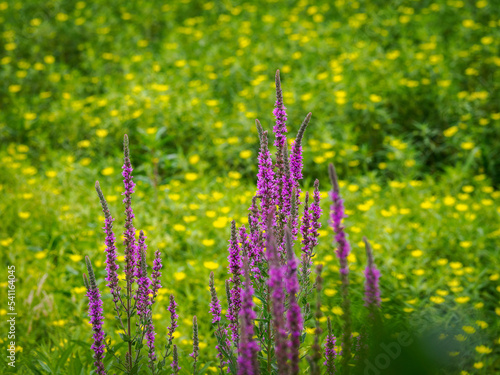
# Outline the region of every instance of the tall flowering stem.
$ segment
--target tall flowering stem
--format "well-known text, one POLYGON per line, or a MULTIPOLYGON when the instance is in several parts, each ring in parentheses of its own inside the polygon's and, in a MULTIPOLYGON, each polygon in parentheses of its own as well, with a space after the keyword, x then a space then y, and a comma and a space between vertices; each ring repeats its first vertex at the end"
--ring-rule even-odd
POLYGON ((197 365, 199 353, 199 346, 198 327, 197 318, 195 315, 193 318, 193 351, 190 355, 193 359, 193 374, 197 374, 197 365))
POLYGON ((342 223, 343 218, 347 217, 344 210, 343 200, 340 195, 337 175, 333 164, 329 164, 329 172, 330 178, 333 188, 330 194, 332 201, 330 223, 335 231, 335 240, 337 245, 337 249, 336 253, 340 263, 341 292, 342 300, 342 306, 344 322, 342 338, 342 370, 345 375, 350 373, 349 363, 351 358, 352 344, 351 312, 349 294, 349 271, 347 258, 350 251, 350 247, 344 227, 342 223))
POLYGON ((284 153, 287 147, 287 129, 286 124, 287 118, 286 109, 284 105, 281 85, 280 74, 278 69, 275 76, 276 96, 275 108, 273 112, 276 120, 273 130, 275 134, 275 140, 274 144, 276 147, 276 168, 278 176, 279 181, 285 166, 285 155, 284 153))
MULTIPOLYGON (((122 173, 125 190, 123 194, 124 196, 123 202, 125 206, 125 213, 126 217, 125 224, 124 240, 125 252, 125 271, 127 286, 127 305, 126 310, 127 318, 127 334, 130 339, 131 336, 131 329, 132 307, 131 303, 132 297, 132 285, 134 281, 134 274, 137 266, 138 248, 135 243, 135 229, 133 223, 134 215, 131 203, 135 185, 132 174, 133 169, 131 164, 129 152, 129 143, 128 136, 124 135, 124 163, 122 169, 122 173)), ((126 356, 128 365, 130 371, 132 368, 132 340, 128 340, 128 351, 126 356)))
POLYGON ((315 284, 316 286, 316 306, 314 318, 315 322, 314 342, 311 348, 311 354, 307 357, 310 367, 310 371, 311 375, 321 375, 320 364, 320 360, 322 356, 321 351, 321 347, 319 343, 319 339, 323 331, 320 325, 320 320, 322 316, 321 307, 321 293, 323 281, 322 274, 323 264, 318 264, 316 268, 316 273, 317 275, 315 284))
MULTIPOLYGON (((257 190, 257 194, 261 200, 261 215, 260 220, 263 230, 265 227, 267 217, 274 208, 276 203, 276 186, 275 176, 271 154, 268 147, 268 135, 267 131, 262 131, 262 134, 260 138, 260 150, 258 158, 257 190)), ((263 129, 262 128, 258 120, 256 120, 257 126, 258 128, 263 129)))
POLYGON ((241 331, 241 340, 238 349, 238 375, 255 375, 259 374, 259 367, 257 355, 260 349, 253 337, 254 333, 254 322, 256 318, 256 314, 253 310, 254 306, 253 302, 254 292, 250 278, 248 259, 246 255, 243 262, 245 275, 245 287, 242 294, 242 307, 240 311, 241 331))
POLYGON ((314 185, 313 201, 309 207, 309 194, 307 191, 306 193, 303 218, 300 230, 302 235, 302 249, 300 278, 302 287, 302 301, 303 305, 307 305, 307 298, 310 292, 310 277, 312 261, 312 257, 314 256, 314 249, 318 243, 319 231, 321 227, 320 218, 321 218, 322 210, 320 207, 320 201, 319 180, 316 179, 314 185))
POLYGON ((242 263, 239 244, 238 243, 235 220, 233 220, 231 224, 231 237, 229 241, 229 254, 228 258, 229 262, 229 271, 232 275, 230 281, 233 285, 230 291, 229 307, 227 317, 230 322, 229 326, 232 332, 232 340, 236 347, 238 346, 239 338, 239 325, 238 316, 241 306, 241 281, 240 276, 242 273, 242 263))
POLYGON ((105 375, 106 371, 103 364, 105 343, 104 339, 105 335, 102 327, 104 318, 103 313, 102 302, 100 294, 93 269, 89 258, 86 255, 85 259, 88 276, 88 280, 84 274, 85 283, 87 286, 87 296, 89 300, 89 310, 88 314, 90 318, 90 324, 92 325, 93 335, 93 339, 94 341, 91 348, 94 352, 94 365, 96 369, 96 373, 100 375, 105 375))
POLYGON ((117 251, 115 243, 115 236, 113 230, 113 223, 114 219, 112 217, 106 201, 103 194, 98 181, 96 181, 95 186, 105 217, 104 233, 106 234, 105 242, 106 248, 106 270, 107 274, 106 281, 108 281, 107 287, 109 287, 117 313, 119 312, 119 301, 123 305, 120 294, 121 288, 119 285, 118 271, 119 267, 117 263, 117 251))
POLYGON ((285 278, 285 267, 281 265, 275 238, 273 233, 272 222, 272 214, 267 219, 267 235, 266 242, 267 256, 269 263, 269 278, 268 282, 272 311, 272 317, 275 341, 275 353, 279 374, 287 374, 290 370, 287 362, 288 356, 287 333, 284 320, 285 306, 284 280, 285 278))
POLYGON ((367 266, 364 272, 366 280, 365 281, 365 295, 364 299, 365 303, 365 307, 367 307, 369 311, 370 316, 374 321, 377 317, 381 302, 380 297, 380 289, 379 285, 380 271, 377 269, 374 261, 373 252, 369 242, 366 237, 363 237, 365 245, 367 257, 367 266))
POLYGON ((162 268, 161 253, 158 249, 155 253, 155 257, 153 262, 152 275, 151 273, 152 284, 151 288, 152 292, 151 300, 152 304, 154 303, 158 294, 159 289, 162 287, 161 284, 160 278, 162 274, 161 271, 162 268))
POLYGON ((287 259, 286 284, 286 289, 288 296, 287 327, 290 337, 288 345, 289 352, 288 356, 290 363, 290 374, 295 375, 299 374, 299 365, 300 355, 299 357, 300 339, 303 328, 303 322, 301 309, 297 302, 297 295, 299 292, 299 284, 297 276, 297 262, 292 245, 292 234, 289 228, 285 227, 285 235, 287 259))
MULTIPOLYGON (((299 182, 303 177, 302 171, 303 167, 302 142, 303 137, 306 129, 310 121, 312 115, 313 114, 309 113, 304 120, 300 127, 296 138, 292 144, 290 158, 290 171, 292 179, 292 186, 295 190, 295 195, 297 204, 296 207, 297 212, 299 207, 300 201, 300 195, 301 191, 299 182)), ((295 238, 298 232, 298 228, 295 222, 294 224, 291 224, 291 231, 295 238)), ((294 214, 298 217, 298 212, 294 214)))
POLYGON ((177 375, 181 369, 180 365, 179 367, 178 351, 177 347, 174 343, 173 348, 173 359, 171 364, 172 370, 172 375, 177 375))
POLYGON ((326 368, 326 375, 335 375, 335 367, 336 349, 335 351, 336 338, 333 333, 331 321, 330 317, 328 317, 327 324, 327 334, 325 346, 325 360, 324 365, 326 368))

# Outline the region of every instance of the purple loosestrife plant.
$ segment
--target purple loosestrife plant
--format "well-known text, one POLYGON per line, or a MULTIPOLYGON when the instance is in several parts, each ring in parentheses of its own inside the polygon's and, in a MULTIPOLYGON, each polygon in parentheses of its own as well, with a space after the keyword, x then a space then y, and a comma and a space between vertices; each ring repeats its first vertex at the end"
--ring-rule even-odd
MULTIPOLYGON (((268 148, 268 132, 263 130, 260 139, 260 150, 258 159, 259 163, 259 171, 257 175, 257 194, 261 200, 261 213, 260 217, 261 225, 261 229, 265 230, 266 220, 272 209, 273 210, 276 203, 276 187, 275 176, 271 154, 268 148)), ((261 128, 259 121, 256 120, 257 126, 261 128)))
POLYGON ((330 317, 328 317, 327 322, 327 333, 325 345, 325 360, 324 365, 326 368, 326 375, 335 375, 335 359, 337 354, 335 347, 336 342, 336 338, 333 333, 331 321, 330 317))
POLYGON ((87 271, 89 276, 87 281, 86 275, 84 273, 84 280, 87 287, 87 296, 89 300, 89 310, 90 324, 92 325, 93 335, 93 339, 94 341, 91 348, 94 352, 94 356, 95 361, 94 364, 97 374, 102 375, 106 374, 106 372, 103 364, 105 343, 105 335, 102 327, 104 318, 103 313, 102 302, 99 290, 97 286, 95 275, 89 258, 86 255, 85 259, 87 271))
POLYGON ((242 265, 240 249, 238 243, 236 227, 234 219, 231 224, 231 237, 229 241, 229 254, 228 258, 229 262, 229 271, 232 275, 230 281, 233 285, 230 291, 229 307, 227 317, 230 322, 229 326, 232 332, 232 339, 235 346, 238 347, 239 337, 239 323, 238 316, 241 306, 241 281, 240 276, 242 273, 242 265))
POLYGON ((335 233, 335 240, 337 245, 337 249, 336 253, 340 263, 341 291, 344 323, 342 335, 342 370, 344 374, 349 374, 350 370, 349 363, 351 359, 352 345, 351 311, 349 293, 349 271, 347 258, 350 251, 350 247, 344 227, 342 223, 343 218, 347 217, 344 208, 343 201, 340 195, 338 180, 334 165, 330 163, 329 170, 330 178, 333 188, 330 194, 333 203, 331 207, 331 224, 335 233))
POLYGON ((238 375, 259 375, 259 367, 257 355, 260 349, 258 344, 254 341, 254 322, 256 318, 253 301, 254 291, 250 280, 248 259, 246 255, 243 262, 245 275, 245 287, 242 293, 242 307, 240 311, 241 331, 241 339, 238 350, 238 375))
POLYGON ((367 266, 364 272, 366 280, 365 283, 365 305, 368 309, 371 318, 375 320, 378 315, 378 310, 380 307, 381 300, 380 297, 380 289, 379 285, 380 271, 376 267, 374 262, 373 251, 367 238, 363 237, 365 245, 367 257, 367 266))
POLYGON ((199 353, 199 344, 198 329, 198 325, 197 318, 195 315, 193 318, 193 337, 192 335, 193 343, 193 351, 190 355, 193 359, 193 374, 196 375, 197 373, 197 365, 199 353))
POLYGON ((115 349, 104 342, 102 304, 93 270, 87 257, 87 270, 90 276, 90 281, 84 276, 85 284, 88 290, 94 333, 94 342, 92 346, 96 359, 95 366, 98 373, 105 373, 102 363, 105 348, 112 353, 115 360, 114 366, 125 374, 136 374, 146 361, 153 375, 160 373, 165 365, 166 356, 170 354, 169 349, 172 344, 173 334, 177 325, 176 321, 175 302, 172 296, 170 307, 173 323, 169 330, 167 338, 167 350, 162 361, 158 361, 155 351, 155 342, 156 334, 152 316, 152 308, 161 287, 161 271, 162 265, 160 251, 155 252, 151 276, 148 275, 146 259, 147 253, 146 237, 142 230, 136 242, 135 235, 136 231, 133 225, 134 216, 131 204, 135 185, 132 179, 132 169, 130 158, 128 136, 124 136, 124 157, 123 174, 125 189, 124 195, 125 213, 125 225, 124 240, 126 289, 122 290, 119 284, 116 241, 113 231, 113 219, 101 188, 97 181, 95 186, 105 218, 104 226, 106 251, 106 278, 114 304, 117 320, 123 333, 119 334, 128 347, 123 358, 118 356, 115 349), (146 341, 147 357, 141 355, 144 340, 146 341), (132 322, 135 318, 136 334, 131 334, 132 322))
POLYGON ((301 309, 297 302, 297 295, 300 289, 297 274, 297 262, 292 245, 292 234, 287 226, 285 229, 285 235, 287 256, 286 283, 286 291, 288 295, 287 327, 289 335, 288 355, 290 363, 290 374, 295 375, 299 374, 299 365, 300 355, 299 357, 300 339, 303 328, 303 322, 301 309))

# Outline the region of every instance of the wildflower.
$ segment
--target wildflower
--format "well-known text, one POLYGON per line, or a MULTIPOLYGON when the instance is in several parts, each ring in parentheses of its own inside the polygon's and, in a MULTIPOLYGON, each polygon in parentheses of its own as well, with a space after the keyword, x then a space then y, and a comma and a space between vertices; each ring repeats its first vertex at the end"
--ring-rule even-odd
POLYGON ((103 315, 102 302, 99 290, 97 286, 95 275, 89 258, 86 255, 85 260, 88 273, 88 279, 84 273, 84 281, 87 288, 87 296, 89 300, 89 310, 90 324, 92 325, 93 333, 93 339, 94 341, 91 347, 94 352, 94 358, 95 360, 94 365, 96 368, 96 373, 100 375, 106 374, 103 362, 104 356, 104 332, 102 328, 104 318, 103 315))
POLYGON ((331 207, 331 219, 330 223, 334 229, 335 235, 335 239, 337 243, 337 256, 340 262, 341 289, 342 299, 342 306, 344 322, 342 341, 342 362, 343 368, 347 369, 351 356, 351 325, 350 302, 348 293, 349 281, 348 275, 349 271, 347 258, 350 251, 350 246, 341 220, 346 217, 342 200, 339 193, 339 187, 338 180, 334 166, 330 163, 329 168, 329 174, 333 189, 330 194, 333 204, 331 207))
POLYGON ((193 366, 193 373, 196 374, 196 368, 198 359, 199 351, 199 344, 198 329, 197 318, 195 315, 193 318, 193 352, 189 355, 194 359, 193 366))
MULTIPOLYGON (((168 328, 167 338, 168 340, 168 346, 172 345, 173 335, 175 331, 178 326, 177 322, 178 316, 176 312, 177 302, 176 304, 175 299, 173 295, 170 295, 169 300, 170 298, 170 302, 167 310, 169 311, 170 315, 170 325, 168 328)), ((175 346, 174 344, 174 348, 175 350, 175 346)))
POLYGON ((214 282, 214 274, 212 271, 210 274, 209 284, 211 296, 210 308, 210 312, 212 315, 212 323, 216 323, 220 321, 221 319, 221 306, 216 293, 214 282))
MULTIPOLYGON (((134 280, 134 273, 137 262, 138 253, 138 249, 135 243, 135 229, 133 225, 134 214, 131 206, 132 196, 134 192, 135 183, 132 180, 133 176, 131 174, 133 169, 130 161, 129 150, 129 143, 128 136, 124 135, 124 163, 122 168, 123 170, 122 174, 125 188, 123 203, 125 204, 125 212, 126 216, 124 237, 125 255, 126 260, 125 273, 127 277, 127 284, 132 284, 134 280)), ((131 309, 129 305, 127 309, 131 309)))
POLYGON ((173 348, 173 359, 171 364, 172 370, 172 375, 178 375, 181 368, 179 365, 178 356, 178 352, 177 347, 174 343, 173 348))
POLYGON ((371 317, 374 319, 380 306, 380 291, 379 284, 380 272, 375 265, 373 256, 373 252, 369 243, 366 237, 362 237, 365 244, 367 256, 367 266, 364 272, 366 278, 365 287, 365 306, 369 308, 371 317))
POLYGON ((260 150, 258 158, 259 162, 257 178, 257 195, 259 195, 261 199, 261 222, 264 227, 269 212, 273 209, 276 202, 275 183, 275 177, 273 169, 273 165, 271 155, 268 148, 268 144, 267 131, 263 131, 258 120, 256 120, 257 127, 261 133, 260 140, 260 150))
POLYGON ((258 374, 259 370, 257 355, 260 349, 258 345, 253 339, 254 331, 254 322, 256 315, 253 309, 253 297, 254 293, 249 274, 249 270, 248 257, 245 255, 243 262, 243 266, 245 274, 245 287, 242 292, 242 306, 239 314, 241 322, 241 340, 238 349, 238 363, 239 367, 238 371, 238 375, 251 375, 258 374))
POLYGON ((290 362, 291 374, 295 375, 299 373, 299 356, 300 338, 303 327, 302 315, 300 307, 297 303, 296 296, 299 292, 299 285, 297 277, 297 263, 292 246, 292 235, 290 230, 287 226, 285 229, 286 251, 288 261, 286 270, 285 285, 288 296, 287 327, 289 334, 291 335, 288 347, 289 351, 288 355, 290 362))
POLYGON ((324 366, 326 366, 326 375, 335 375, 335 366, 334 362, 337 354, 335 349, 336 339, 333 333, 332 328, 330 317, 328 317, 327 323, 328 331, 326 339, 325 348, 325 359, 324 366))
POLYGON ((285 328, 284 315, 285 308, 284 303, 285 298, 283 281, 285 276, 283 267, 280 263, 277 246, 272 227, 272 213, 267 219, 267 230, 266 243, 267 257, 269 261, 269 277, 268 284, 270 291, 272 310, 272 318, 275 335, 275 350, 278 368, 278 372, 284 374, 288 373, 287 352, 287 333, 285 328))
POLYGON ((115 305, 115 309, 118 310, 118 306, 117 304, 120 299, 120 292, 121 288, 118 284, 118 276, 117 272, 119 268, 117 264, 117 259, 115 241, 115 236, 113 230, 113 223, 114 219, 112 217, 98 181, 96 181, 95 188, 99 197, 104 215, 105 215, 105 222, 104 231, 106 235, 105 241, 106 249, 106 268, 107 274, 106 281, 108 281, 107 285, 110 289, 115 305))
POLYGON ((230 290, 229 309, 227 317, 230 322, 229 326, 232 331, 232 338, 236 345, 237 345, 239 338, 238 329, 239 331, 238 316, 241 305, 241 283, 240 276, 242 273, 242 269, 241 256, 236 234, 236 225, 234 219, 231 224, 231 237, 229 241, 229 257, 228 255, 229 264, 228 268, 232 276, 230 280, 233 286, 230 290))
POLYGON ((161 283, 160 278, 162 274, 160 270, 161 270, 162 266, 161 257, 161 253, 158 249, 155 253, 155 258, 153 262, 152 275, 151 273, 152 284, 151 288, 152 294, 151 300, 153 304, 154 303, 159 290, 161 287, 161 283))

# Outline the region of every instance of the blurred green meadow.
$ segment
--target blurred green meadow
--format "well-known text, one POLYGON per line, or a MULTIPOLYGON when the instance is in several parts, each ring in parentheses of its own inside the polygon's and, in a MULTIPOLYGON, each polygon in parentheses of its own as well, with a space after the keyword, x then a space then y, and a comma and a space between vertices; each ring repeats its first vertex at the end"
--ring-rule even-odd
MULTIPOLYGON (((113 213, 117 238, 123 228, 122 139, 129 134, 136 190, 133 200, 136 228, 146 231, 150 259, 156 248, 164 253, 163 285, 154 316, 161 348, 168 323, 167 298, 173 292, 179 304, 179 331, 175 336, 180 348, 183 371, 188 370, 193 315, 199 316, 201 361, 208 373, 216 373, 215 342, 208 312, 208 275, 214 270, 218 294, 223 295, 230 220, 244 225, 256 185, 258 138, 254 123, 257 117, 270 132, 273 124, 274 72, 280 68, 291 141, 308 111, 314 113, 304 139, 304 190, 312 191, 313 180, 319 178, 324 210, 316 261, 325 265, 324 314, 332 316, 336 335, 340 335, 341 316, 338 268, 328 216, 329 209, 327 163, 336 163, 348 215, 345 221, 353 249, 350 259, 355 331, 362 329, 364 313, 362 305, 365 260, 363 234, 371 240, 382 276, 382 312, 387 322, 405 320, 417 332, 429 329, 439 333, 432 344, 440 349, 438 359, 449 374, 500 374, 500 103, 500 1, 276 1, 65 1, 11 0, 0 2, 0 243, 2 266, 0 344, 7 346, 7 265, 16 266, 17 358, 15 370, 7 368, 6 355, 0 356, 0 370, 26 374, 91 374, 91 332, 82 277, 85 254, 92 258, 101 291, 105 293, 104 219, 93 183, 98 179, 113 213)), ((110 296, 104 293, 105 331, 115 341, 119 341, 110 296)))

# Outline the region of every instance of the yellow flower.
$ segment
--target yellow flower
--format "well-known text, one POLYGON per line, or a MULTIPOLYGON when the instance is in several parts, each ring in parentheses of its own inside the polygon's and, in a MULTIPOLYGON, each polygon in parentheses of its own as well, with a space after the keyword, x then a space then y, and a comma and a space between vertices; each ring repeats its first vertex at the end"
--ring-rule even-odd
POLYGON ((475 328, 471 326, 464 326, 463 325, 462 330, 468 334, 472 334, 476 332, 475 328))
POLYGON ((45 173, 47 177, 52 178, 57 176, 57 172, 55 171, 48 171, 45 173))
POLYGON ((438 296, 431 296, 430 298, 431 302, 438 304, 440 304, 444 302, 446 300, 442 297, 438 296))
POLYGON ((114 168, 112 167, 108 167, 104 169, 100 172, 105 176, 108 176, 114 173, 114 168))
POLYGON ((452 126, 444 131, 443 134, 447 137, 451 137, 458 132, 458 127, 456 126, 452 126))
POLYGON ((178 272, 174 273, 174 276, 175 280, 180 281, 186 278, 186 274, 183 272, 178 272))
POLYGON ((188 158, 190 164, 194 165, 198 163, 200 159, 200 156, 196 154, 191 156, 190 155, 189 160, 188 158))
POLYGON ((213 261, 203 262, 204 267, 210 270, 214 270, 218 268, 219 267, 218 263, 212 262, 213 261))
POLYGON ((47 251, 45 250, 43 251, 38 252, 35 254, 35 258, 41 260, 39 259, 44 259, 47 255, 47 251))
POLYGON ((146 129, 146 133, 150 135, 155 134, 157 132, 158 128, 156 127, 150 127, 146 129))
POLYGON ((37 118, 37 117, 36 113, 26 113, 24 116, 25 120, 33 120, 37 118))
POLYGON ((375 102, 373 103, 378 103, 382 101, 382 97, 378 95, 374 94, 371 94, 369 97, 370 101, 375 102))
POLYGON ((76 263, 76 262, 80 262, 83 258, 83 256, 82 255, 74 254, 72 255, 69 256, 69 257, 72 261, 76 263))
POLYGON ((343 311, 341 307, 337 306, 333 307, 331 311, 336 315, 340 315, 339 316, 343 315, 343 311))
POLYGON ((465 142, 461 143, 461 148, 465 150, 469 150, 473 149, 475 145, 474 142, 465 142))
POLYGON ((185 174, 185 179, 189 181, 194 181, 198 179, 198 175, 199 174, 190 172, 185 174))
POLYGON ((28 219, 30 217, 31 213, 29 212, 20 212, 19 211, 18 216, 23 219, 28 219))
POLYGON ((78 147, 82 148, 86 148, 90 146, 91 144, 89 140, 83 140, 77 143, 78 147))
POLYGON ((170 194, 168 195, 169 199, 171 199, 173 201, 178 201, 180 199, 180 195, 175 193, 170 194))
POLYGON ((478 346, 475 348, 478 353, 483 354, 488 354, 492 352, 492 349, 483 345, 479 346, 478 346))
POLYGON ((421 276, 425 274, 425 270, 421 269, 416 269, 418 270, 414 270, 413 273, 414 274, 418 276, 421 276))
POLYGON ((241 154, 239 154, 242 159, 247 159, 251 157, 252 156, 252 152, 249 150, 244 150, 239 153, 241 154))
POLYGON ((419 249, 412 251, 411 254, 413 257, 419 257, 423 255, 423 251, 421 250, 417 250, 419 249))
POLYGON ((461 296, 463 297, 459 297, 455 298, 455 301, 458 303, 462 304, 466 303, 470 301, 470 297, 466 296, 461 296))
POLYGON ((467 211, 468 209, 468 205, 464 204, 458 204, 455 206, 456 210, 463 212, 463 211, 467 211))
POLYGON ((174 230, 177 231, 185 231, 186 229, 186 227, 184 225, 180 224, 175 224, 173 227, 174 230))
POLYGON ((479 369, 483 368, 484 365, 483 362, 476 362, 478 363, 474 363, 474 367, 477 369, 479 369))
POLYGON ((107 131, 109 130, 103 129, 97 129, 96 131, 96 135, 101 138, 103 138, 107 136, 109 132, 107 131))
POLYGON ((444 199, 444 204, 448 206, 450 206, 454 204, 456 202, 455 198, 454 198, 450 196, 446 196, 444 199))
POLYGON ((331 297, 335 295, 336 295, 337 291, 333 289, 327 288, 329 289, 325 289, 324 292, 325 295, 331 297))

